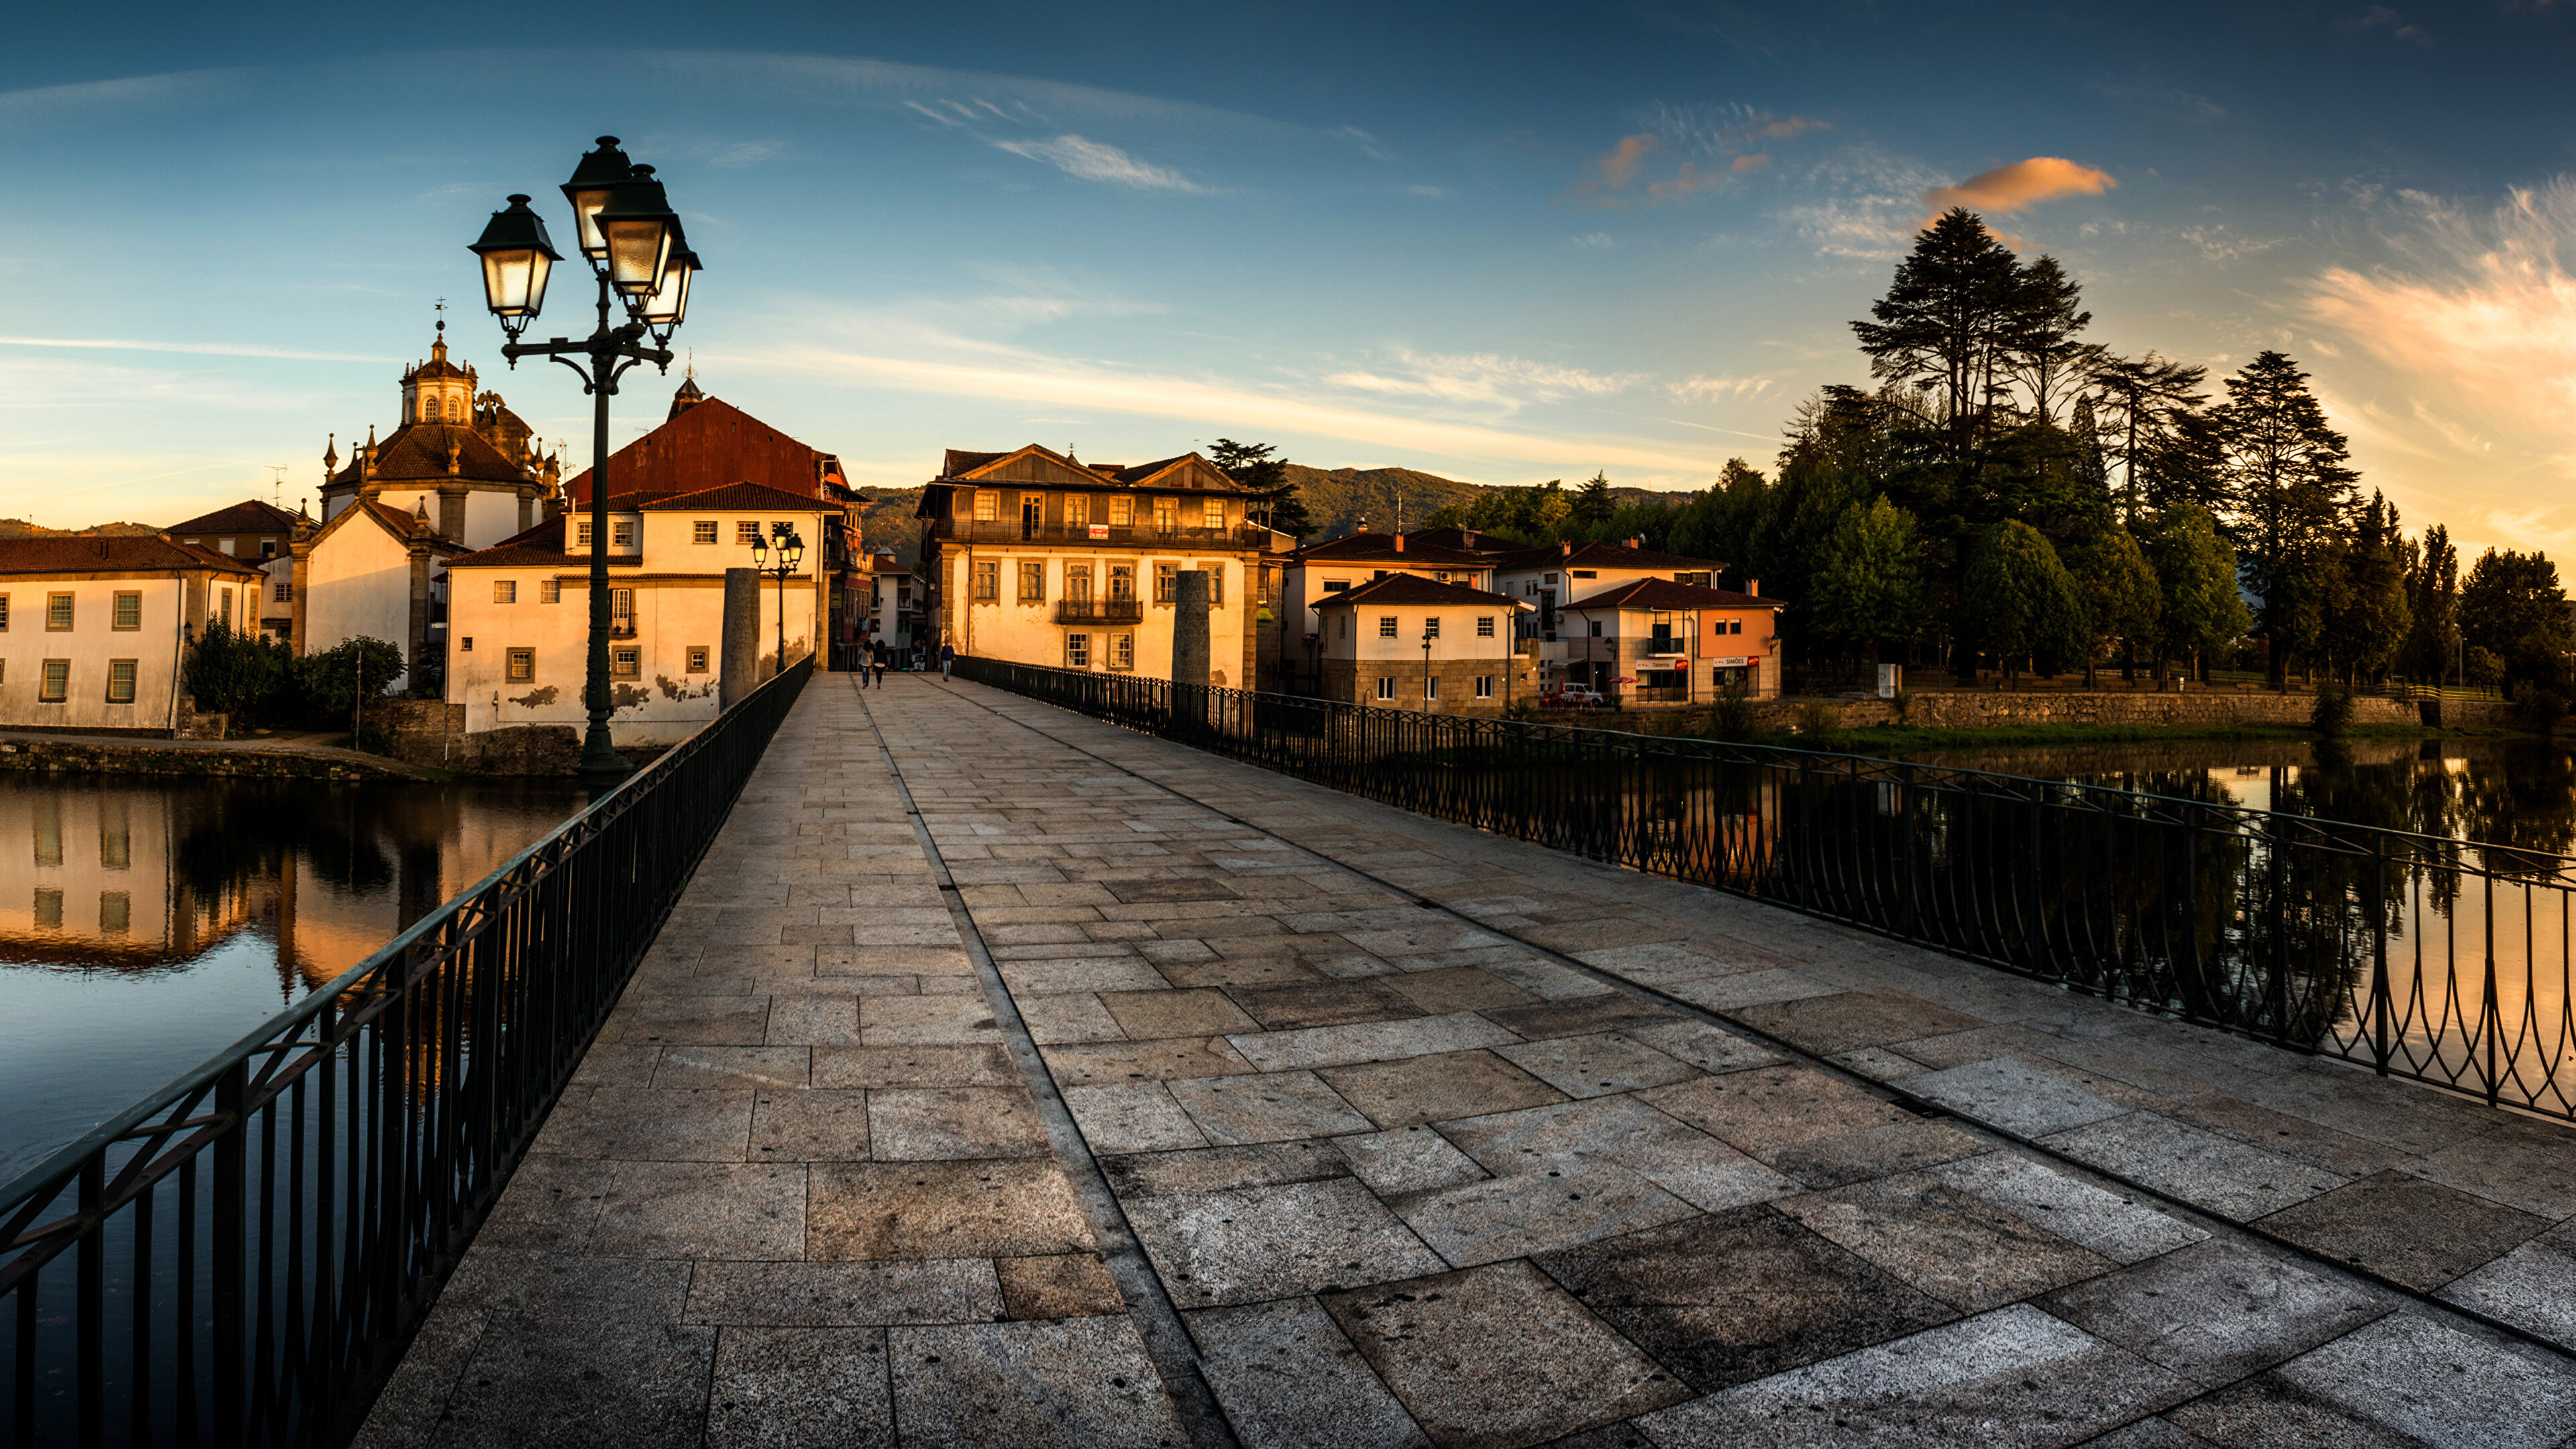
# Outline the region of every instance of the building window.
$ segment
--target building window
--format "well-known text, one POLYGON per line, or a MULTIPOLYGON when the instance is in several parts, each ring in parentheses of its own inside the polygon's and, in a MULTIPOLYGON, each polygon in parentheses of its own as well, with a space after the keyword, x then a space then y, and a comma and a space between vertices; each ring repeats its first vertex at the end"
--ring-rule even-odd
POLYGON ((1082 494, 1070 494, 1064 498, 1064 522, 1068 529, 1087 529, 1089 522, 1090 496, 1082 494))
POLYGON ((229 538, 219 539, 217 546, 220 552, 228 556, 236 554, 236 540, 229 538))
POLYGON ((60 930, 62 922, 62 890, 50 888, 38 888, 34 893, 34 924, 39 928, 60 930))
POLYGON ((1168 534, 1178 531, 1179 504, 1177 499, 1166 496, 1157 496, 1152 501, 1154 529, 1159 533, 1168 534))
POLYGON ((621 550, 636 547, 636 524, 630 520, 612 521, 612 546, 621 550))
POLYGON ((1426 700, 1437 701, 1437 675, 1426 675, 1424 682, 1424 696, 1426 700))
POLYGON ((42 664, 39 702, 58 703, 67 701, 70 664, 69 659, 45 659, 42 664))
POLYGON ((1588 633, 1590 637, 1601 637, 1603 632, 1602 622, 1596 619, 1588 620, 1588 633))
POLYGON ((1394 697, 1394 678, 1390 675, 1382 675, 1376 681, 1376 698, 1391 701, 1394 697))
POLYGON ((1134 602, 1136 598, 1136 570, 1133 564, 1110 564, 1108 572, 1109 589, 1108 598, 1110 602, 1134 602))
POLYGON ((291 581, 280 580, 273 585, 273 602, 282 603, 292 603, 293 587, 291 581))
POLYGON ((1479 616, 1477 620, 1477 638, 1491 638, 1496 636, 1495 620, 1494 616, 1479 616))
POLYGON ((540 602, 548 604, 559 603, 561 598, 561 581, 557 579, 548 579, 541 582, 540 602))
POLYGON ((131 895, 125 891, 105 891, 100 895, 100 929, 103 934, 123 934, 129 931, 131 922, 131 895))
POLYGON ((746 546, 761 540, 760 526, 757 521, 738 521, 736 525, 736 544, 746 546))
POLYGON ((1475 697, 1479 699, 1491 699, 1494 695, 1494 675, 1478 675, 1475 680, 1475 697))
POLYGON ((530 648, 513 648, 506 651, 505 678, 509 683, 525 683, 534 681, 534 650, 530 648))
POLYGON ((233 625, 233 611, 234 591, 229 588, 219 589, 219 623, 229 631, 233 625))
POLYGON ((493 584, 493 601, 497 604, 515 604, 517 596, 515 580, 495 580, 493 584))
POLYGON ((576 523, 576 547, 580 549, 590 549, 594 543, 594 525, 588 521, 581 521, 576 523))
POLYGON ((1176 563, 1158 562, 1155 566, 1155 603, 1168 604, 1177 601, 1177 574, 1180 568, 1176 563))
POLYGON ((4 631, 8 628, 9 618, 9 595, 0 593, 0 631, 4 631))
POLYGON ((461 652, 469 653, 474 651, 474 641, 472 636, 463 636, 461 640, 461 652))
POLYGON ((1424 638, 1429 639, 1436 639, 1440 637, 1440 630, 1441 620, 1436 616, 1431 616, 1426 618, 1424 638))
POLYGON ((611 649, 612 676, 622 678, 640 678, 640 649, 632 646, 611 649))
POLYGON ((1348 613, 1338 613, 1336 623, 1336 637, 1349 638, 1351 617, 1348 613))
POLYGON ((999 596, 999 564, 993 561, 978 561, 973 564, 972 583, 972 598, 977 601, 997 601, 999 596))
POLYGON ((1078 564, 1068 563, 1066 567, 1065 594, 1067 601, 1087 606, 1093 598, 1093 567, 1087 563, 1078 564))
POLYGON ((1212 563, 1204 566, 1209 580, 1208 587, 1211 606, 1221 606, 1224 601, 1224 586, 1225 570, 1222 563, 1212 563))
POLYGON ((1345 592, 1350 588, 1350 583, 1345 580, 1328 580, 1323 583, 1323 590, 1326 594, 1345 592))
POLYGON ((1224 506, 1221 500, 1211 498, 1203 501, 1203 527, 1209 530, 1221 530, 1225 527, 1224 506))
POLYGON ((1069 669, 1088 669, 1090 660, 1090 636, 1086 633, 1071 633, 1066 636, 1066 664, 1069 669))
POLYGON ((70 631, 74 626, 74 594, 66 592, 47 594, 47 630, 52 631, 70 631))
POLYGON ((108 703, 134 703, 136 693, 137 659, 109 660, 106 697, 108 703))
POLYGON ((1378 631, 1380 638, 1393 638, 1398 637, 1398 621, 1396 616, 1380 616, 1378 631))
POLYGON ((139 630, 141 626, 142 596, 140 592, 119 591, 112 595, 112 628, 116 630, 139 630))
POLYGON ((632 635, 635 628, 635 591, 631 588, 611 588, 610 593, 612 631, 632 635))
POLYGON ((1109 500, 1108 526, 1119 528, 1131 527, 1133 523, 1134 499, 1126 495, 1112 495, 1109 500))
POLYGON ((1589 579, 1598 579, 1598 570, 1572 570, 1568 576, 1572 579, 1578 580, 1589 579))
POLYGON ((1543 577, 1543 582, 1549 586, 1555 586, 1558 582, 1558 575, 1555 573, 1546 573, 1543 577))
POLYGON ((998 521, 999 492, 995 490, 978 490, 972 495, 971 510, 972 521, 981 523, 998 521))
POLYGON ((719 541, 718 523, 713 520, 699 520, 693 522, 693 545, 716 545, 719 541))
POLYGON ((1135 651, 1134 636, 1131 632, 1114 635, 1112 659, 1112 667, 1121 670, 1132 670, 1135 666, 1135 651))
POLYGON ((710 646, 688 646, 685 657, 685 668, 687 673, 700 674, 708 672, 710 667, 711 653, 710 646))
POLYGON ((261 557, 263 561, 273 560, 277 553, 277 539, 262 539, 261 544, 261 557))
POLYGON ((1017 569, 1018 599, 1022 603, 1043 602, 1045 598, 1045 582, 1046 566, 1043 561, 1021 561, 1017 569))

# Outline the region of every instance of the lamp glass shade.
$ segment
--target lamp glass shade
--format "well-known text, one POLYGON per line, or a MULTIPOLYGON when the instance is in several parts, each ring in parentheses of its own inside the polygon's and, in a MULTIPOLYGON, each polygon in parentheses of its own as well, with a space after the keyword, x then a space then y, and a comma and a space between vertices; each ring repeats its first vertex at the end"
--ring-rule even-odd
POLYGON ((767 545, 765 536, 755 531, 751 541, 751 546, 754 556, 756 566, 764 565, 767 552, 767 545))
POLYGON ((679 326, 684 319, 691 278, 699 268, 695 254, 685 249, 671 251, 660 284, 640 308, 641 320, 654 327, 669 328, 679 326))
POLYGON ((478 241, 469 248, 482 259, 487 307, 494 315, 506 319, 534 317, 540 311, 552 263, 560 258, 552 247, 541 218, 528 208, 526 195, 512 195, 508 209, 494 213, 478 241))
POLYGON ((561 187, 576 216, 578 248, 586 258, 596 263, 606 256, 606 245, 595 222, 596 213, 606 205, 615 188, 629 180, 634 169, 614 136, 601 136, 596 150, 583 156, 572 178, 561 187))
POLYGON ((790 534, 782 546, 782 563, 791 572, 800 565, 804 547, 800 536, 790 534))
POLYGON ((640 302, 660 286, 678 233, 678 218, 670 211, 661 184, 653 180, 650 166, 635 166, 628 180, 614 189, 606 204, 592 216, 606 246, 606 266, 612 286, 627 299, 640 302))

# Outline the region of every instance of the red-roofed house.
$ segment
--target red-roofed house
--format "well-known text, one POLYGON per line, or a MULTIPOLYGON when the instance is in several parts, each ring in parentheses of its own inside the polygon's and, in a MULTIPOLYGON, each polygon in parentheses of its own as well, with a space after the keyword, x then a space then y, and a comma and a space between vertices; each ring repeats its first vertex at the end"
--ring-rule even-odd
POLYGON ((1320 698, 1364 704, 1454 714, 1498 714, 1534 696, 1532 661, 1512 653, 1516 615, 1525 607, 1506 596, 1456 583, 1445 583, 1408 572, 1390 572, 1350 588, 1322 594, 1317 603, 1320 698))
POLYGON ((1784 600, 1646 577, 1588 594, 1562 607, 1557 640, 1542 647, 1556 680, 1587 685, 1628 705, 1710 703, 1733 689, 1756 699, 1775 698, 1780 692, 1776 621, 1784 600))
POLYGON ((163 532, 184 545, 209 547, 222 554, 255 564, 268 576, 258 594, 242 612, 243 625, 291 642, 293 609, 292 544, 301 531, 309 532, 314 527, 312 519, 252 498, 169 527, 163 532))
POLYGON ((0 540, 0 723, 14 728, 125 731, 166 735, 186 731, 192 714, 178 691, 183 649, 215 622, 242 629, 246 610, 255 608, 262 576, 257 564, 157 535, 115 536, 59 535, 0 540))
MULTIPOLYGON (((783 581, 764 576, 759 592, 759 677, 776 672, 782 609, 788 663, 812 652, 828 597, 817 540, 842 526, 837 500, 740 482, 678 494, 610 495, 611 728, 620 745, 673 743, 717 715, 723 666, 725 571, 755 566, 750 540, 795 533, 807 546, 800 570, 783 581)), ((445 699, 462 710, 463 731, 534 725, 585 726, 591 523, 586 511, 545 521, 494 546, 445 560, 450 591, 445 699)))

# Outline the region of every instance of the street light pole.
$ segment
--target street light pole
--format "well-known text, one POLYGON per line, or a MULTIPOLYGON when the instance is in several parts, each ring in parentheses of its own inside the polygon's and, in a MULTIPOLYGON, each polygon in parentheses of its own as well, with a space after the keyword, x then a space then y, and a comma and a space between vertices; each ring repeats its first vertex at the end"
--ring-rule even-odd
POLYGON ((518 339, 540 311, 552 263, 561 260, 526 194, 513 194, 471 248, 483 264, 487 304, 510 339, 501 351, 513 368, 522 356, 545 356, 573 370, 595 401, 590 499, 589 628, 585 692, 588 723, 579 770, 607 777, 628 769, 613 748, 610 731, 608 550, 610 533, 606 473, 610 405, 621 373, 646 360, 667 372, 670 336, 684 318, 690 280, 700 267, 651 167, 632 165, 613 137, 602 136, 562 189, 574 208, 581 254, 592 263, 598 286, 596 324, 590 337, 521 345, 518 339), (623 302, 628 322, 612 326, 611 294, 623 302))
POLYGON ((1425 659, 1425 688, 1423 709, 1426 713, 1436 712, 1433 707, 1436 702, 1436 697, 1433 691, 1431 658, 1433 642, 1437 637, 1435 618, 1427 618, 1422 642, 1425 659))
POLYGON ((784 655, 784 583, 800 564, 804 546, 800 536, 791 530, 776 545, 777 564, 768 564, 769 545, 762 536, 755 534, 752 544, 756 568, 777 579, 779 606, 777 641, 777 672, 782 673, 786 666, 784 655))

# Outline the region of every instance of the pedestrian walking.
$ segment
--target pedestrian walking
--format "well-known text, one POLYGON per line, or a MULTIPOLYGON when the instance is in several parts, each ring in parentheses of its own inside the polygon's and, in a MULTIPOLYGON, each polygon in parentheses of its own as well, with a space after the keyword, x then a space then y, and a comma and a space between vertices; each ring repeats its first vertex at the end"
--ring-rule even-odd
POLYGON ((858 682, 859 688, 866 689, 869 683, 869 671, 874 649, 871 644, 861 643, 857 650, 857 667, 860 678, 858 682))
POLYGON ((877 687, 882 688, 887 659, 888 650, 881 648, 873 653, 873 666, 877 687))
POLYGON ((943 643, 939 652, 940 668, 943 681, 947 681, 950 677, 955 655, 953 644, 943 643))

